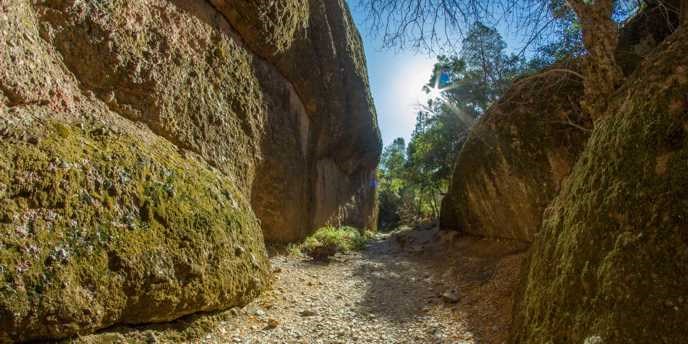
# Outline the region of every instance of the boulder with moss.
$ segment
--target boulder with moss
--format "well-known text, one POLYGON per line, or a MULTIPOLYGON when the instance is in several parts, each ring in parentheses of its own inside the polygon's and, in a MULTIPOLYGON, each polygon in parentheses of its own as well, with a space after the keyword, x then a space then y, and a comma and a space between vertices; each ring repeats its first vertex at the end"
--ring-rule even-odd
POLYGON ((546 213, 541 230, 531 249, 530 263, 523 275, 522 297, 515 307, 514 343, 588 343, 683 343, 688 336, 686 309, 688 305, 688 126, 688 30, 675 33, 654 55, 649 56, 616 94, 606 115, 596 123, 590 139, 562 191, 546 213))
POLYGON ((55 338, 91 331, 121 322, 133 324, 166 321, 199 311, 212 311, 247 302, 267 284, 268 266, 258 222, 252 212, 248 201, 229 179, 202 162, 179 154, 174 146, 162 140, 146 138, 152 142, 142 144, 136 135, 112 131, 102 124, 92 126, 86 121, 77 126, 54 122, 35 121, 31 127, 20 131, 15 127, 5 128, 0 144, 0 183, 2 190, 0 217, 0 266, 2 273, 0 280, 0 331, 4 337, 19 340, 55 338))
MULTIPOLYGON (((264 236, 293 240, 306 236, 315 226, 317 198, 333 198, 329 211, 350 222, 374 216, 374 194, 369 180, 357 176, 372 175, 380 146, 358 146, 355 154, 341 157, 331 151, 318 152, 319 139, 324 135, 323 123, 342 124, 342 137, 356 137, 380 143, 371 102, 357 111, 332 113, 328 123, 319 121, 309 111, 297 86, 276 62, 264 58, 244 32, 233 27, 226 16, 209 2, 184 0, 106 1, 21 0, 0 3, 0 148, 0 341, 48 340, 86 333, 117 324, 137 324, 169 321, 188 314, 222 309, 247 303, 268 284, 269 269, 264 244, 264 236), (336 188, 318 189, 318 160, 334 160, 338 172, 348 166, 336 188), (352 113, 363 122, 358 127, 346 127, 352 113)), ((303 21, 290 19, 275 26, 288 31, 284 37, 265 37, 278 54, 286 54, 306 25, 303 21)), ((256 15, 261 30, 271 30, 273 24, 260 22, 277 13, 266 7, 274 2, 249 3, 235 8, 246 16, 256 15)), ((339 88, 340 98, 370 98, 366 87, 339 88)), ((328 12, 331 18, 348 19, 347 8, 339 6, 328 12)), ((307 82, 322 85, 322 75, 311 75, 307 82)), ((329 45, 343 45, 341 36, 330 36, 329 45)), ((339 55, 354 56, 362 51, 351 51, 339 55)), ((338 65, 347 71, 359 69, 338 65)))

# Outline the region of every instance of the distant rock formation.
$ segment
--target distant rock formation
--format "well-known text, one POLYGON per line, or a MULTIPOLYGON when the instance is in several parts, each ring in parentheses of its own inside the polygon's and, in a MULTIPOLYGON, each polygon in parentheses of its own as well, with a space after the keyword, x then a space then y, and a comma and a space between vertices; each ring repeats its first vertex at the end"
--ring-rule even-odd
POLYGON ((380 140, 360 40, 343 1, 319 0, 284 1, 285 8, 273 8, 269 1, 195 1, 189 0, 97 1, 17 1, 0 3, 0 234, 0 341, 60 338, 123 323, 131 324, 168 321, 190 313, 222 309, 247 302, 267 285, 269 269, 263 240, 297 241, 322 224, 345 224, 371 228, 375 222, 374 171, 380 151, 380 140))

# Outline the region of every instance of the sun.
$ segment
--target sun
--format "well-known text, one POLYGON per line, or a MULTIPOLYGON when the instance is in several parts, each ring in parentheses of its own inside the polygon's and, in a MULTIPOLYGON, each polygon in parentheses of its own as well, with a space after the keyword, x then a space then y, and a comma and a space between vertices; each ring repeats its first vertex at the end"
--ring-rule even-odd
POLYGON ((435 100, 441 98, 443 90, 439 88, 436 86, 435 86, 431 88, 430 87, 426 94, 428 99, 426 100, 435 100))
POLYGON ((428 94, 422 89, 430 80, 434 66, 434 61, 429 59, 418 56, 410 59, 401 65, 396 78, 395 86, 397 95, 401 101, 415 107, 419 104, 426 104, 428 99, 428 94))

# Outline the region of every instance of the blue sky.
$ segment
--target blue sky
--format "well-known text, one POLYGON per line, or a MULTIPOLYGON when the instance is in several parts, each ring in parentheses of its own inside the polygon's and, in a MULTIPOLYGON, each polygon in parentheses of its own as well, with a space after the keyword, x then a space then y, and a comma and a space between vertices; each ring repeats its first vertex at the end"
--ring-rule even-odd
POLYGON ((422 100, 422 88, 430 78, 434 64, 435 58, 424 54, 419 54, 408 51, 383 50, 381 39, 371 34, 365 24, 365 14, 359 11, 356 2, 349 0, 354 18, 363 38, 366 53, 371 89, 376 106, 384 144, 388 146, 396 137, 403 137, 408 141, 415 125, 415 119, 417 106, 422 100))
MULTIPOLYGON (((382 133, 383 141, 386 146, 398 137, 403 137, 408 142, 415 125, 415 118, 419 104, 426 102, 427 96, 422 92, 422 88, 430 79, 436 57, 410 50, 398 51, 398 49, 383 49, 382 38, 371 33, 366 24, 366 13, 361 11, 358 0, 348 0, 354 19, 363 38, 368 65, 368 69, 371 89, 377 110, 379 123, 382 133)), ((526 31, 525 36, 504 23, 498 26, 498 30, 508 45, 507 52, 518 52, 529 37, 526 31)))

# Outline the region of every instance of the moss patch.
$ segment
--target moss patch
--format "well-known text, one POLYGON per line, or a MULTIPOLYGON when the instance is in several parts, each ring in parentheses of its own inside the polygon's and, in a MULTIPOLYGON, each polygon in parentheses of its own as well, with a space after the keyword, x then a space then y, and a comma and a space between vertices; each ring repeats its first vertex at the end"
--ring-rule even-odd
POLYGON ((159 0, 150 0, 135 2, 113 0, 88 2, 47 1, 36 6, 43 38, 55 47, 65 65, 86 88, 92 91, 115 112, 131 120, 145 123, 154 132, 181 147, 193 151, 218 168, 237 179, 237 185, 246 192, 252 183, 265 121, 265 106, 262 91, 255 73, 252 55, 235 41, 221 26, 204 17, 203 10, 213 10, 203 1, 193 9, 159 0))
POLYGON ((73 126, 62 123, 51 123, 43 127, 36 125, 28 136, 17 135, 0 141, 0 242, 0 329, 1 337, 20 340, 67 336, 91 331, 120 322, 135 323, 166 321, 194 312, 221 309, 246 302, 265 286, 268 269, 264 245, 258 224, 247 202, 230 180, 198 161, 180 156, 168 142, 160 141, 148 147, 135 137, 112 132, 103 127, 73 126), (23 137, 37 137, 28 142, 23 137))

